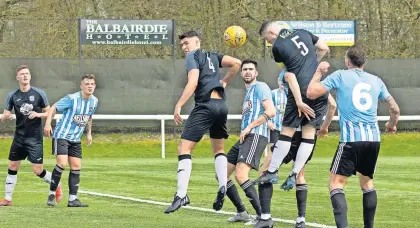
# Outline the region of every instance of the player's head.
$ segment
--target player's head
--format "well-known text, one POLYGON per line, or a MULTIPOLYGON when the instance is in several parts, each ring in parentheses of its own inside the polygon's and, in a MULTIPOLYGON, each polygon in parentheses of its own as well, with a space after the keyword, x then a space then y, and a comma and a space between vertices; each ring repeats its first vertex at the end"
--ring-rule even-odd
POLYGON ((357 45, 352 45, 354 46, 349 47, 346 53, 345 59, 345 63, 347 68, 363 68, 364 64, 365 64, 367 55, 366 52, 361 46, 357 45))
POLYGON ((256 61, 255 60, 247 59, 245 60, 243 60, 241 66, 241 75, 243 79, 246 84, 250 84, 256 81, 256 77, 258 76, 258 71, 257 69, 258 65, 256 61))
POLYGON ((16 78, 20 85, 26 85, 30 83, 31 77, 30 71, 27 65, 22 65, 18 67, 16 71, 16 78))
POLYGON ((180 41, 181 47, 185 55, 186 55, 190 52, 196 50, 200 48, 200 38, 197 32, 192 30, 190 31, 188 31, 182 34, 178 37, 180 41))
POLYGON ((260 28, 259 33, 268 43, 273 44, 278 37, 284 38, 291 34, 293 31, 291 27, 288 23, 281 21, 267 21, 262 24, 260 28))
POLYGON ((92 95, 93 94, 96 87, 96 77, 92 74, 87 74, 83 76, 82 75, 81 83, 80 87, 82 91, 82 93, 88 96, 92 95))

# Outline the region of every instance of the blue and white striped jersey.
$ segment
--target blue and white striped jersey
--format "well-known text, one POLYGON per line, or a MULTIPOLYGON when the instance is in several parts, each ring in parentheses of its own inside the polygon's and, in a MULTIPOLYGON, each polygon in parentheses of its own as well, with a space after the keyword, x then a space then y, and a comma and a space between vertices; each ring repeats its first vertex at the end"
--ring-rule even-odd
POLYGON ((359 69, 351 69, 347 70, 339 70, 326 77, 321 83, 328 92, 332 89, 336 89, 337 93, 338 114, 339 114, 341 134, 340 142, 350 142, 367 141, 380 142, 380 130, 378 126, 377 119, 378 99, 385 99, 391 96, 382 80, 376 76, 359 69))
POLYGON ((283 117, 285 110, 287 102, 287 95, 284 89, 282 92, 282 90, 278 88, 271 91, 273 103, 276 109, 276 115, 272 118, 270 120, 274 125, 276 130, 279 131, 281 131, 283 117))
POLYGON ((65 139, 74 142, 79 142, 86 126, 89 120, 95 112, 97 108, 98 104, 98 99, 92 95, 90 99, 86 100, 81 96, 81 91, 80 91, 73 94, 69 94, 60 100, 56 103, 56 109, 63 113, 62 117, 54 130, 53 138, 58 139, 65 139))
MULTIPOLYGON (((247 89, 243 105, 242 118, 241 130, 243 130, 251 123, 259 118, 263 114, 264 110, 262 103, 263 101, 268 99, 272 99, 271 93, 270 89, 266 83, 257 81, 249 86, 247 89)), ((267 123, 265 123, 252 129, 250 133, 257 134, 268 138, 268 130, 267 123)))

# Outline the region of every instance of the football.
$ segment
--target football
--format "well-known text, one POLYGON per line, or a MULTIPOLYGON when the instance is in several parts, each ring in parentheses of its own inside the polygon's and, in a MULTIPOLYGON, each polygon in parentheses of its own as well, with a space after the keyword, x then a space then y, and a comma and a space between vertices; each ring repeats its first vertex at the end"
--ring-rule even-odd
POLYGON ((224 33, 224 38, 225 42, 228 46, 233 48, 237 48, 244 45, 246 41, 247 37, 245 30, 242 27, 238 26, 231 26, 227 28, 224 33))

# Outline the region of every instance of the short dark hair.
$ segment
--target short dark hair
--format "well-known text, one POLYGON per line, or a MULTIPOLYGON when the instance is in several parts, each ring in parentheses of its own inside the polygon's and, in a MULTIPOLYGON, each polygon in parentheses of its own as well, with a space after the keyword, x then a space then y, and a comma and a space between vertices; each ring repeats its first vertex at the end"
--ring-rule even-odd
POLYGON ((259 35, 263 35, 263 33, 266 29, 268 25, 271 21, 264 21, 261 26, 259 30, 259 35))
POLYGON ((18 72, 24 69, 28 69, 29 70, 28 66, 26 65, 21 65, 17 68, 16 73, 17 75, 18 73, 18 72))
POLYGON ((366 52, 361 46, 357 45, 353 45, 347 49, 347 51, 346 55, 352 65, 359 67, 361 67, 365 64, 367 55, 366 52))
POLYGON ((84 76, 83 74, 81 81, 83 81, 85 79, 93 79, 95 82, 96 84, 96 79, 95 75, 91 74, 85 74, 84 76))
POLYGON ((178 36, 179 39, 181 40, 185 38, 196 37, 198 37, 200 40, 200 38, 199 34, 195 31, 193 30, 189 30, 191 31, 188 31, 178 36))
POLYGON ((256 61, 251 59, 246 59, 242 61, 241 68, 242 70, 243 65, 246 64, 254 64, 255 68, 256 70, 258 66, 258 65, 256 61))

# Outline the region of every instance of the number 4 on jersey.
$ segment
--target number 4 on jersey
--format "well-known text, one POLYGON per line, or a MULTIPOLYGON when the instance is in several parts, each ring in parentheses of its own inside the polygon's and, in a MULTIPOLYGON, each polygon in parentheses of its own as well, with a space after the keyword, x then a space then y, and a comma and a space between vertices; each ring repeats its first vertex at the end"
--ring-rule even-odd
POLYGON ((213 64, 209 56, 207 56, 207 59, 209 63, 209 69, 213 71, 214 73, 215 71, 215 69, 213 64))

